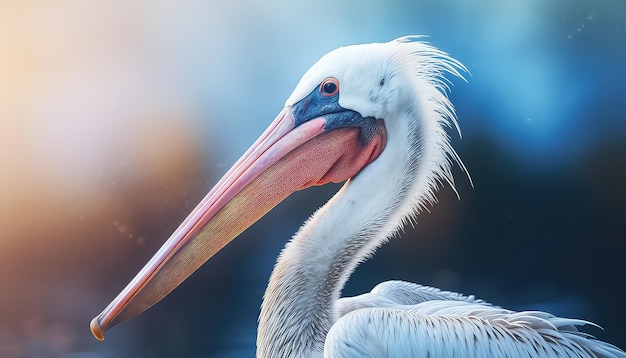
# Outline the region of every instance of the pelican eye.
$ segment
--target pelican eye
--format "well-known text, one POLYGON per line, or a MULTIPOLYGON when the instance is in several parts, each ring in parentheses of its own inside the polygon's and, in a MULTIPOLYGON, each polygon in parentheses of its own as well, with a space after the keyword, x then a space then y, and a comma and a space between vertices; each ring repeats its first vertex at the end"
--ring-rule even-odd
POLYGON ((331 77, 326 79, 321 83, 319 91, 322 96, 329 97, 337 95, 339 91, 339 83, 337 79, 331 77))

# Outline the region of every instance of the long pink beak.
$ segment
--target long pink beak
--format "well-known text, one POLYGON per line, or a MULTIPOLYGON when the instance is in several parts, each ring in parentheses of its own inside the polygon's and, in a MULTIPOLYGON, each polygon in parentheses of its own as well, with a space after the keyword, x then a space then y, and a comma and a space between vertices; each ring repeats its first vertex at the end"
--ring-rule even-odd
POLYGON ((224 176, 197 206, 137 275, 100 314, 91 321, 90 328, 96 338, 103 341, 106 330, 143 312, 166 296, 212 256, 294 191, 331 182, 342 182, 352 177, 379 155, 385 146, 386 136, 382 121, 377 121, 377 134, 365 142, 360 137, 360 130, 356 127, 348 127, 325 131, 326 120, 321 116, 295 127, 295 120, 290 107, 285 107, 269 127, 224 176))

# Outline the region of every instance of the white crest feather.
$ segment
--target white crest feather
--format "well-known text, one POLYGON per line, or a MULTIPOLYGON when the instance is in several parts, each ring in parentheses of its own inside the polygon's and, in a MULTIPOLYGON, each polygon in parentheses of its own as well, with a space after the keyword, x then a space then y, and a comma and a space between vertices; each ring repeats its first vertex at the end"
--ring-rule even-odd
POLYGON ((418 285, 394 281, 383 283, 367 294, 340 300, 341 290, 355 268, 427 206, 436 202, 435 192, 446 182, 456 191, 451 166, 455 163, 468 172, 451 145, 446 128, 454 128, 460 133, 454 109, 447 95, 451 84, 446 75, 464 78, 467 69, 458 61, 414 36, 401 38, 390 42, 342 47, 323 56, 303 77, 285 104, 289 106, 301 100, 327 77, 334 77, 340 82, 339 105, 365 116, 384 120, 387 143, 379 157, 350 179, 336 195, 310 218, 283 250, 272 274, 262 305, 257 342, 258 357, 399 357, 416 356, 443 357, 462 356, 485 357, 545 357, 574 355, 581 357, 626 357, 623 351, 575 330, 584 321, 558 318, 542 312, 514 312, 492 306, 476 298, 418 285))

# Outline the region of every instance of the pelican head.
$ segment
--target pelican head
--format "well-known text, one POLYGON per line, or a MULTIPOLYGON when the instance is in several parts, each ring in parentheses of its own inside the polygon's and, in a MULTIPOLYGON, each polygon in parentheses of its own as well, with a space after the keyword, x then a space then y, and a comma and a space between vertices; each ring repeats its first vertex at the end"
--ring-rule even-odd
MULTIPOLYGON (((387 212, 401 206, 401 213, 394 214, 380 240, 368 245, 358 255, 363 256, 378 245, 421 205, 434 199, 433 193, 442 178, 451 182, 450 158, 457 158, 449 144, 444 126, 456 125, 453 109, 445 94, 448 83, 443 77, 446 72, 460 77, 464 67, 446 54, 411 36, 389 42, 341 47, 325 55, 306 72, 271 125, 203 199, 146 265, 117 297, 90 324, 95 337, 102 340, 107 329, 144 311, 163 298, 218 251, 294 191, 331 182, 353 181, 375 166, 378 173, 384 170, 395 188, 401 185, 402 200, 381 193, 387 212), (387 171, 405 167, 397 178, 387 171), (387 165, 378 164, 384 156, 387 165)), ((357 257, 339 281, 339 291, 353 267, 363 257, 357 257)), ((381 191, 373 185, 361 186, 360 195, 368 196, 370 190, 381 191)), ((373 208, 381 203, 362 203, 373 208)))
POLYGON ((433 356, 533 356, 626 357, 625 352, 574 328, 589 322, 576 319, 561 318, 540 311, 516 312, 492 306, 481 299, 400 281, 387 281, 375 287, 370 293, 348 298, 340 298, 341 291, 353 270, 426 205, 435 202, 435 193, 442 182, 448 182, 454 189, 451 167, 455 161, 465 169, 450 143, 445 127, 458 127, 452 106, 446 95, 449 83, 444 76, 450 74, 460 77, 465 68, 446 54, 413 37, 405 37, 390 42, 342 47, 325 55, 307 71, 271 125, 204 198, 153 257, 117 297, 90 323, 94 337, 103 340, 105 330, 144 311, 163 298, 219 250, 294 191, 331 182, 346 182, 339 192, 311 216, 282 251, 270 278, 261 307, 257 340, 257 356, 261 358, 278 357, 433 356))

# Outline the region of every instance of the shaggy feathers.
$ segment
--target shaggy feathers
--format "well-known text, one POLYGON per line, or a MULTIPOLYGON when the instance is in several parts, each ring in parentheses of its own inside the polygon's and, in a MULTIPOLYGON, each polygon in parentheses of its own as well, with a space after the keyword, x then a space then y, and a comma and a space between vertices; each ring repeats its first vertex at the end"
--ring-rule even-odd
POLYGON ((451 167, 455 162, 467 173, 459 157, 451 146, 446 128, 453 127, 460 133, 453 107, 446 94, 450 85, 447 75, 463 78, 464 66, 447 54, 413 37, 404 37, 388 43, 342 47, 322 57, 303 77, 287 102, 287 106, 298 102, 327 77, 335 77, 340 83, 339 103, 344 108, 359 112, 361 116, 383 119, 387 135, 387 145, 379 157, 350 179, 336 195, 310 218, 283 250, 273 272, 262 304, 257 341, 257 356, 262 357, 466 357, 539 357, 568 356, 591 357, 626 357, 619 349, 577 331, 575 326, 586 322, 560 318, 541 312, 514 312, 492 306, 474 297, 396 281, 385 282, 366 295, 340 299, 342 289, 353 270, 406 224, 415 222, 418 213, 436 202, 435 192, 445 183, 455 188, 451 167))
POLYGON ((595 339, 590 335, 580 331, 575 327, 593 323, 582 320, 556 317, 548 313, 537 311, 516 312, 493 306, 473 297, 401 281, 388 281, 378 285, 369 293, 354 297, 342 298, 339 302, 343 317, 330 329, 325 344, 325 357, 356 357, 367 352, 380 352, 381 356, 391 356, 388 346, 402 347, 393 351, 393 356, 404 357, 624 357, 624 352, 609 344, 595 339), (403 344, 412 341, 417 344, 403 344))

